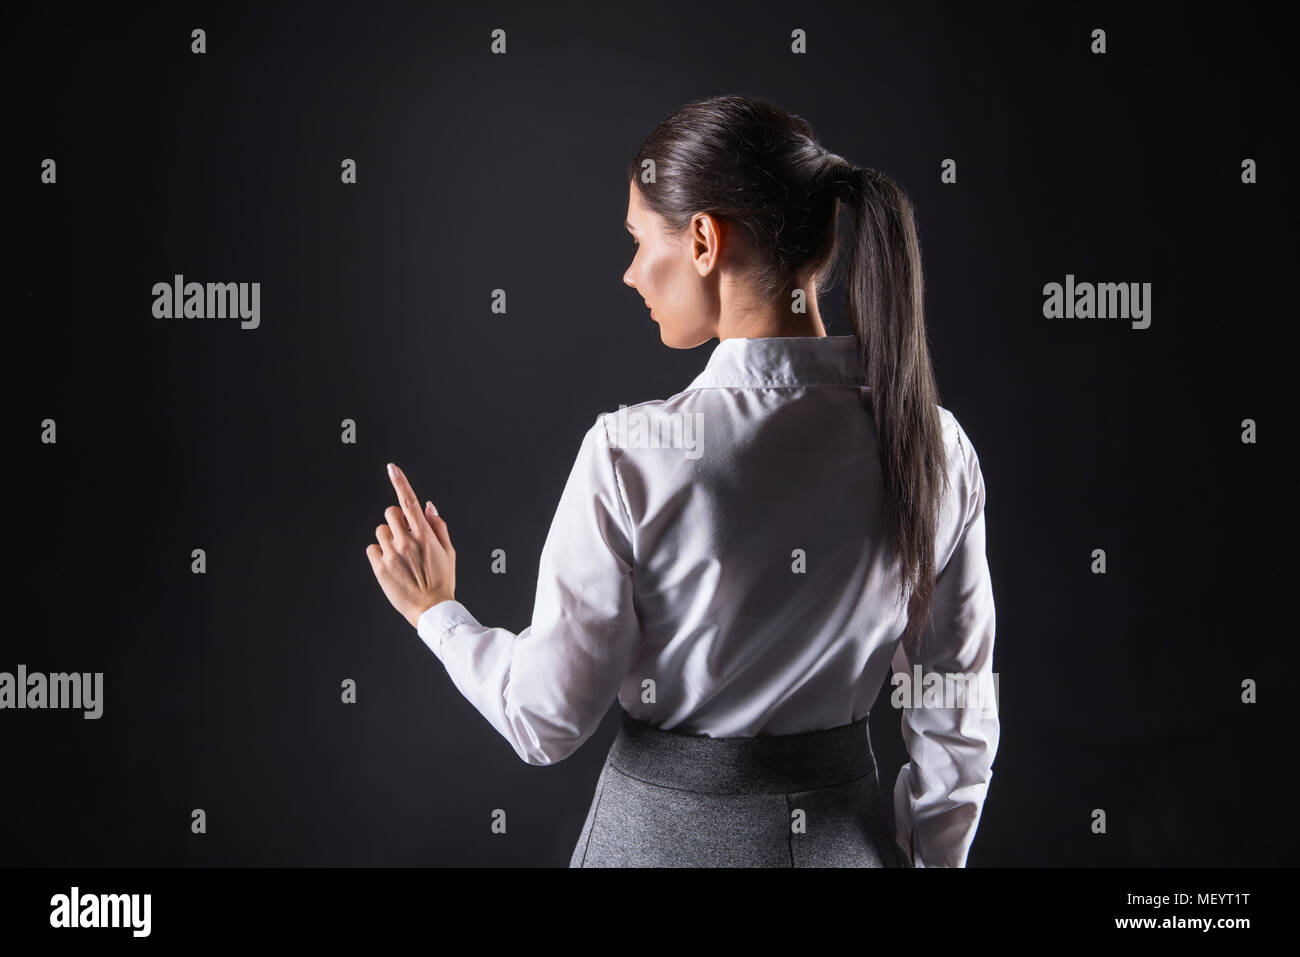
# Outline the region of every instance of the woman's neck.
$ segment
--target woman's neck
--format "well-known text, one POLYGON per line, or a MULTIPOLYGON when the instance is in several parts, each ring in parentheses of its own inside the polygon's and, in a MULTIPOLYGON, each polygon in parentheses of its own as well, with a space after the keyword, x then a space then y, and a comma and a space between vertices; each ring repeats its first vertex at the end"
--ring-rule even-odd
POLYGON ((740 338, 811 337, 825 337, 826 333, 819 312, 815 291, 811 288, 805 291, 806 312, 795 312, 787 303, 773 303, 762 306, 734 306, 730 309, 724 302, 718 325, 718 339, 740 338))

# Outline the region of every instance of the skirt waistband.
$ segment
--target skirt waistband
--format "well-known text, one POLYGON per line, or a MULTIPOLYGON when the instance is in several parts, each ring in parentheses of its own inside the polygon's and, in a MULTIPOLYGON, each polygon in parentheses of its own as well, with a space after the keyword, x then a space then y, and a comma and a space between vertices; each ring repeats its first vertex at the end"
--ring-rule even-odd
POLYGON ((718 738, 659 729, 635 718, 621 707, 621 726, 607 759, 616 769, 648 783, 690 791, 714 793, 791 793, 836 786, 865 777, 875 771, 867 715, 848 725, 797 734, 718 738))

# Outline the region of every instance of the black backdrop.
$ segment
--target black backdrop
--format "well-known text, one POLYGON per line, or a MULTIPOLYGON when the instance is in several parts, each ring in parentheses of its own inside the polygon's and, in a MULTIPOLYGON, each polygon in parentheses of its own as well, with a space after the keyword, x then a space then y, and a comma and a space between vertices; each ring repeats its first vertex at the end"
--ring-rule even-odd
MULTIPOLYGON (((768 4, 437 7, 420 4, 33 7, 8 13, 4 40, 9 520, 0 670, 104 672, 104 717, 93 722, 72 711, 0 710, 0 863, 77 865, 566 864, 617 718, 614 709, 591 742, 558 766, 528 767, 456 691, 432 654, 384 599, 363 552, 393 495, 383 465, 393 459, 447 518, 460 557, 457 596, 483 621, 519 630, 529 622, 539 551, 581 435, 599 412, 682 390, 711 350, 669 351, 622 275, 631 257, 622 166, 651 125, 683 102, 720 92, 763 96, 810 120, 830 150, 892 174, 915 201, 927 274, 926 310, 942 400, 970 434, 986 476, 988 548, 997 602, 1003 737, 971 865, 1268 864, 1290 859, 1300 827, 1283 798, 1295 657, 1280 614, 1297 522, 1282 458, 1295 422, 1283 399, 1296 246, 1284 86, 1290 40, 1268 9, 1232 4, 1203 19, 1178 7, 768 4), (190 281, 261 282, 261 322, 154 318, 152 285, 181 273, 190 281), (1043 285, 1076 281, 1152 283, 1152 322, 1043 318, 1043 285), (508 835, 487 828, 495 807, 508 809, 508 835), (507 549, 509 574, 490 573, 492 549, 507 549), (206 549, 207 574, 190 572, 192 548, 206 549), (789 52, 794 28, 807 30, 808 53, 789 52), (1259 682, 1258 704, 1241 702, 1242 680, 1259 682), (1106 549, 1108 573, 1091 573, 1092 549, 1106 549), (191 834, 192 809, 206 810, 208 833, 191 834), (357 444, 340 442, 342 419, 357 421, 357 444), (358 682, 358 703, 339 702, 345 678, 358 682), (508 313, 490 312, 494 288, 507 290, 508 313), (207 53, 190 53, 192 29, 206 30, 207 53), (340 183, 344 158, 357 161, 357 184, 340 183), (1094 808, 1107 811, 1107 834, 1091 833, 1094 808), (1244 418, 1257 422, 1258 443, 1241 442, 1244 418), (45 158, 57 161, 57 183, 40 182, 45 158), (1095 28, 1106 30, 1107 53, 1090 52, 1095 28), (1244 159, 1258 163, 1258 183, 1242 183, 1244 159), (939 181, 947 158, 957 161, 957 183, 939 181), (41 442, 43 420, 56 421, 57 443, 41 442), (508 53, 488 49, 500 26, 508 53)), ((886 791, 905 755, 886 689, 871 718, 886 791)), ((835 288, 824 305, 831 333, 848 333, 835 288)))

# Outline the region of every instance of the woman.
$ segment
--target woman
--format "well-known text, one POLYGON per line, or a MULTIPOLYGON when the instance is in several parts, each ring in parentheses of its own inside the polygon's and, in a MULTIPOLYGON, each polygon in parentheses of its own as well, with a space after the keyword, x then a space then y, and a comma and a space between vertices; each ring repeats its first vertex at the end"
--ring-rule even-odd
POLYGON ((454 552, 445 523, 429 501, 423 510, 402 473, 389 466, 402 507, 390 507, 367 552, 381 585, 465 695, 529 764, 549 764, 569 756, 593 733, 615 698, 623 708, 620 730, 604 764, 570 865, 964 866, 980 818, 1000 732, 995 708, 940 696, 902 710, 902 732, 910 757, 895 783, 892 833, 869 741, 866 716, 888 674, 991 677, 996 616, 985 550, 983 479, 975 452, 953 415, 939 406, 923 323, 920 249, 909 202, 892 179, 825 151, 807 123, 763 101, 729 95, 688 104, 655 127, 628 166, 628 228, 638 249, 623 279, 643 297, 668 347, 689 348, 720 339, 702 373, 681 394, 600 416, 584 437, 543 549, 532 624, 519 634, 482 625, 454 596, 454 552), (818 311, 818 294, 834 268, 839 208, 855 212, 845 297, 856 335, 827 337, 818 311))

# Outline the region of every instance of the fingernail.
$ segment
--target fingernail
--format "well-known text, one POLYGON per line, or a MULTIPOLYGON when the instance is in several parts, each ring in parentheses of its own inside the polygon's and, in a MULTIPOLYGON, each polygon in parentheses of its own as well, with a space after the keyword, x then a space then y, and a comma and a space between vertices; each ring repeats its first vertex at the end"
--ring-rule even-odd
POLYGON ((387 464, 387 470, 390 477, 395 477, 395 466, 391 462, 387 464))
POLYGON ((427 501, 426 504, 428 508, 432 510, 432 511, 435 516, 439 515, 436 508, 431 501, 427 501))

